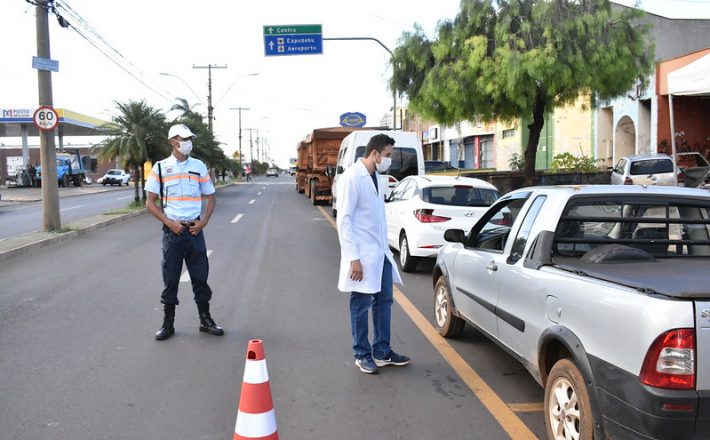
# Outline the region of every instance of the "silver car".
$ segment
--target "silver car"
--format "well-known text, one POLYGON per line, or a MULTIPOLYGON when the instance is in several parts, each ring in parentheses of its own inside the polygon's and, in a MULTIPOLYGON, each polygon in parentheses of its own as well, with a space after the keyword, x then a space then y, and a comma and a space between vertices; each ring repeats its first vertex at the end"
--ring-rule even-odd
POLYGON ((672 158, 665 154, 645 154, 623 157, 619 160, 612 170, 611 179, 611 184, 622 185, 647 185, 674 186, 676 181, 675 174, 676 170, 672 158))

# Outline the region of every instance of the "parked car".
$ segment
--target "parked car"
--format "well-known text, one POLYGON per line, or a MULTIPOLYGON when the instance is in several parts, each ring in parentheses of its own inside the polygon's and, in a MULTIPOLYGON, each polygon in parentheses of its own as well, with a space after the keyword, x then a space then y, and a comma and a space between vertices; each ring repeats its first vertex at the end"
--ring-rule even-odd
POLYGON ((445 245, 444 234, 445 229, 459 228, 467 232, 475 222, 500 196, 496 187, 480 179, 449 176, 410 176, 398 183, 387 200, 386 211, 389 244, 394 249, 399 251, 400 263, 404 272, 414 272, 420 257, 436 257, 440 248, 445 245))
POLYGON ((678 166, 676 167, 671 156, 664 154, 647 154, 622 157, 612 169, 611 184, 618 184, 631 185, 636 184, 666 186, 674 186, 676 182, 676 175, 679 186, 699 187, 703 184, 710 170, 710 165, 701 153, 693 152, 677 153, 678 166))
POLYGON ((297 172, 297 167, 293 166, 295 167, 290 167, 288 172, 291 176, 295 176, 297 172))
POLYGON ((710 192, 699 189, 637 185, 601 186, 540 187, 519 189, 498 199, 466 235, 463 230, 447 230, 445 236, 449 243, 440 251, 433 273, 434 321, 439 333, 447 338, 460 336, 465 324, 472 326, 514 356, 545 389, 543 407, 548 439, 705 439, 710 431, 710 263, 710 192))
POLYGON ((279 172, 277 168, 271 167, 266 170, 266 177, 279 177, 279 172))
POLYGON ((458 171, 459 168, 452 166, 449 162, 443 161, 435 161, 431 160, 424 162, 425 168, 425 173, 433 172, 438 171, 458 171))
POLYGON ((111 169, 100 179, 100 183, 105 186, 108 185, 124 185, 129 186, 130 176, 131 175, 120 169, 111 169))

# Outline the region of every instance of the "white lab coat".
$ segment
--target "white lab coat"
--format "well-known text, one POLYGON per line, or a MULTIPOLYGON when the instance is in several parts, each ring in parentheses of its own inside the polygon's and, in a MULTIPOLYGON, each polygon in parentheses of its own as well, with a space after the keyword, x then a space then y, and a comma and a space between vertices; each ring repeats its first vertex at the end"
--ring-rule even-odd
MULTIPOLYGON (((382 187, 376 191, 371 175, 360 159, 354 164, 346 169, 338 181, 338 201, 337 220, 338 232, 341 248, 341 257, 338 288, 341 292, 379 293, 380 289, 385 256, 391 262, 393 282, 401 285, 402 281, 388 244, 384 200, 386 188, 382 187), (359 259, 363 268, 363 280, 358 282, 350 279, 350 262, 359 259)), ((377 172, 378 183, 382 186, 377 172)))

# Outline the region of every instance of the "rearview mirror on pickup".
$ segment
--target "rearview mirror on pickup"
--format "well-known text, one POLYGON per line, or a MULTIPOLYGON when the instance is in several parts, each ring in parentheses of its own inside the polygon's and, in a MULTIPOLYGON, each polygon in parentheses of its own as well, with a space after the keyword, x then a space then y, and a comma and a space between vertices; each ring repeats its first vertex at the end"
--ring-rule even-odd
POLYGON ((444 235, 444 239, 448 242, 455 243, 463 243, 465 239, 465 235, 463 230, 459 229, 450 229, 445 231, 444 235))

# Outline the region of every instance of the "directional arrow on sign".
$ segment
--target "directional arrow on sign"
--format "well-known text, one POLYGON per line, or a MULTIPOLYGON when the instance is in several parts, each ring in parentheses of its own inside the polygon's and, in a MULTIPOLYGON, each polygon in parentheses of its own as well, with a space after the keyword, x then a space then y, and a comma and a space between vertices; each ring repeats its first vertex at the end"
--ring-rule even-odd
POLYGON ((270 40, 269 45, 270 50, 274 50, 273 49, 274 44, 272 40, 271 42, 270 40))

